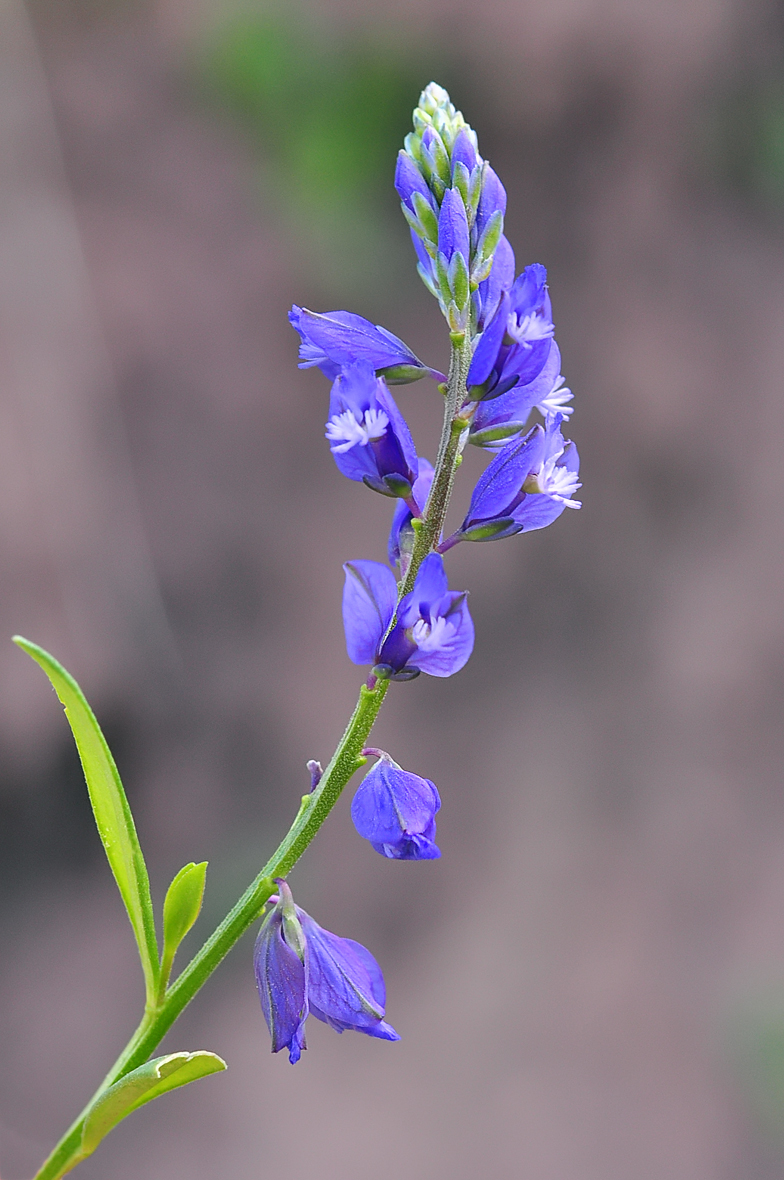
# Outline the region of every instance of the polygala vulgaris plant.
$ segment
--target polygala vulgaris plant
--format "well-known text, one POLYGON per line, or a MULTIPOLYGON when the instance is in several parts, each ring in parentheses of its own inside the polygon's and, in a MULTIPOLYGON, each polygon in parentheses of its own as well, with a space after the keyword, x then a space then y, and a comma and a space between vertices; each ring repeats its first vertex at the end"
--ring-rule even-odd
POLYGON ((286 1048, 294 1064, 306 1047, 306 1021, 310 1014, 340 1032, 349 1029, 394 1042, 400 1036, 386 1020, 385 982, 377 962, 361 944, 326 931, 294 902, 287 879, 349 780, 371 757, 375 760, 354 796, 350 814, 357 830, 382 856, 400 860, 437 859, 436 816, 442 803, 436 786, 366 743, 390 685, 428 675, 447 678, 464 667, 474 647, 474 630, 465 591, 449 589, 443 555, 460 542, 486 542, 547 526, 576 502, 579 460, 575 446, 561 435, 573 396, 562 380, 544 266, 531 264, 515 277, 515 257, 503 230, 507 194, 494 171, 479 153, 476 135, 441 87, 432 82, 422 93, 398 160, 394 182, 411 232, 419 274, 443 312, 452 346, 448 376, 426 365, 394 334, 349 311, 318 313, 294 306, 288 318, 300 337, 300 368, 318 366, 331 383, 326 437, 340 473, 395 501, 388 544, 389 565, 357 558, 344 563, 343 621, 348 659, 369 669, 354 711, 327 767, 310 761, 310 787, 287 834, 248 889, 184 969, 171 980, 175 953, 200 912, 207 864, 187 864, 175 877, 165 898, 159 943, 145 862, 115 763, 93 714, 75 681, 47 652, 19 636, 15 641, 45 669, 63 704, 80 754, 96 823, 135 934, 146 985, 146 1004, 140 1025, 96 1092, 37 1173, 36 1180, 58 1180, 92 1152, 107 1133, 133 1110, 166 1092, 226 1067, 219 1056, 203 1051, 151 1055, 173 1023, 243 933, 261 918, 254 954, 255 977, 274 1052, 286 1048), (432 377, 444 404, 443 428, 433 466, 418 451, 389 387, 414 382, 432 377), (464 521, 446 537, 443 526, 462 452, 468 442, 491 453, 490 461, 477 483, 464 521), (528 426, 534 410, 543 420, 528 426))

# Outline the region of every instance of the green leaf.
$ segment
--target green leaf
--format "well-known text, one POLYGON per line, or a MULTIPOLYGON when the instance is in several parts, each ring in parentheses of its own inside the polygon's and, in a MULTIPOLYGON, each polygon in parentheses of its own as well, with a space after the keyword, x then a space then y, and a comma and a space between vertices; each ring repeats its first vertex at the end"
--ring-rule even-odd
POLYGON ((196 864, 192 862, 182 868, 176 875, 167 892, 163 908, 163 921, 164 943, 162 957, 161 987, 165 987, 176 951, 182 940, 195 923, 201 909, 204 890, 207 862, 196 864))
POLYGON ((227 1065, 218 1055, 205 1051, 174 1053, 157 1058, 135 1069, 105 1091, 92 1106, 85 1117, 82 1134, 82 1150, 85 1156, 94 1151, 103 1138, 121 1121, 139 1107, 166 1093, 207 1075, 225 1070, 227 1065))
POLYGON ((98 831, 134 931, 145 976, 148 1000, 155 999, 158 980, 158 952, 148 874, 129 805, 112 755, 95 717, 75 680, 48 652, 20 636, 14 636, 14 642, 36 661, 47 674, 65 710, 78 750, 98 831))

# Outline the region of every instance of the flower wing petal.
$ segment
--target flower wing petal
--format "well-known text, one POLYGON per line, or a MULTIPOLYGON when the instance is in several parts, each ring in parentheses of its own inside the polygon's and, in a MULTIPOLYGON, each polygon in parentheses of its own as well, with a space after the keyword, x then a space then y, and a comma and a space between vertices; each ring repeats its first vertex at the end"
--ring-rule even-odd
POLYGON ((362 560, 347 562, 343 567, 346 575, 343 596, 343 618, 348 655, 352 662, 359 664, 374 664, 379 644, 394 614, 397 592, 395 577, 388 567, 380 563, 362 560))
POLYGON ((382 1021, 385 1013, 382 976, 377 963, 366 949, 352 940, 341 938, 322 928, 307 915, 299 914, 306 935, 308 967, 308 990, 310 1009, 316 1017, 340 1032, 351 1029, 387 1039, 399 1039, 397 1033, 382 1021))

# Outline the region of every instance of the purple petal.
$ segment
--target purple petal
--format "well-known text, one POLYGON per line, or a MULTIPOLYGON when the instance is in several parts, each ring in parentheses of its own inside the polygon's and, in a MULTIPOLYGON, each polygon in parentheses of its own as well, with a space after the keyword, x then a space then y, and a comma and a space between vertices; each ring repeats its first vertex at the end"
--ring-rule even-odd
MULTIPOLYGON (((402 531, 409 528, 413 515, 406 502, 398 499, 395 506, 388 542, 388 557, 390 565, 394 565, 400 560, 400 539, 402 531)), ((413 497, 420 511, 424 510, 434 475, 434 469, 427 459, 419 457, 419 474, 412 488, 413 497)))
POLYGON ((448 581, 444 566, 443 559, 439 554, 431 553, 423 561, 417 574, 411 594, 412 599, 417 603, 430 603, 441 597, 448 590, 448 581))
POLYGON ((547 275, 546 268, 541 264, 534 263, 526 267, 522 273, 515 281, 510 293, 513 310, 520 316, 528 315, 539 309, 543 309, 548 298, 546 285, 547 275))
POLYGON ((514 512, 514 518, 518 532, 534 531, 546 527, 561 515, 565 509, 565 505, 562 500, 558 500, 546 494, 528 494, 514 512))
MULTIPOLYGON (((430 632, 423 641, 418 641, 418 650, 409 659, 409 664, 432 676, 448 677, 460 670, 469 659, 474 646, 474 628, 468 609, 465 594, 452 593, 453 607, 444 615, 424 621, 424 631, 429 628, 430 632)), ((417 639, 417 630, 415 626, 413 638, 417 639)))
POLYGON ((455 164, 459 162, 464 164, 470 174, 478 162, 477 153, 471 135, 462 127, 456 136, 452 147, 451 158, 453 173, 455 164))
POLYGON ((412 483, 417 478, 419 467, 419 462, 414 443, 408 426, 393 397, 383 380, 379 378, 377 389, 377 403, 389 418, 391 427, 400 449, 405 467, 399 473, 410 478, 412 483))
POLYGON ((433 201, 430 191, 423 177, 415 163, 407 153, 401 150, 398 155, 396 167, 394 184, 400 198, 413 213, 412 193, 419 192, 432 207, 433 201))
POLYGON ((468 387, 484 384, 490 375, 497 361, 500 348, 504 338, 509 310, 509 295, 503 292, 495 315, 479 338, 475 348, 467 378, 468 387))
POLYGON ((308 994, 310 1009, 315 1016, 340 1032, 350 1029, 389 1039, 399 1039, 393 1028, 383 1022, 384 1004, 377 997, 383 985, 380 969, 368 950, 352 940, 341 938, 322 928, 301 911, 299 915, 306 935, 308 970, 308 994))
POLYGON ((272 1038, 272 1051, 276 1052, 285 1047, 289 1048, 291 1062, 296 1063, 305 1045, 304 1024, 308 1014, 306 998, 306 973, 304 964, 284 940, 280 914, 273 911, 262 926, 254 951, 254 967, 262 1010, 272 1038))
POLYGON ((508 291, 514 281, 515 261, 514 252, 506 237, 502 235, 496 248, 492 269, 488 278, 481 283, 476 294, 478 309, 477 321, 480 328, 484 327, 494 315, 503 292, 508 291))
POLYGON ((505 190, 494 170, 490 166, 486 165, 481 193, 477 209, 476 222, 477 232, 480 237, 488 222, 495 212, 499 210, 504 214, 506 209, 507 197, 505 190))
POLYGON ((453 188, 446 190, 442 203, 439 218, 438 249, 445 255, 448 264, 456 253, 461 253, 467 264, 469 256, 469 233, 465 207, 463 199, 458 190, 453 188))
POLYGON ((509 516, 523 484, 531 471, 538 469, 543 456, 545 436, 543 428, 537 424, 523 440, 515 438, 500 451, 481 475, 472 494, 469 509, 462 527, 463 531, 478 520, 484 521, 509 516))
POLYGON ((342 366, 361 360, 367 361, 376 369, 400 365, 407 365, 427 369, 411 350, 397 337, 360 316, 346 311, 332 311, 321 315, 295 305, 289 315, 289 320, 302 337, 300 368, 327 364, 342 366))
POLYGON ((372 847, 380 854, 390 859, 407 860, 421 860, 438 859, 441 855, 440 849, 433 841, 421 835, 403 835, 396 844, 387 843, 371 842, 372 847))
POLYGON ((376 654, 382 638, 394 614, 397 598, 397 585, 392 570, 380 563, 363 560, 347 562, 343 567, 346 575, 342 604, 344 628, 349 658, 356 664, 372 664, 376 662, 376 654))

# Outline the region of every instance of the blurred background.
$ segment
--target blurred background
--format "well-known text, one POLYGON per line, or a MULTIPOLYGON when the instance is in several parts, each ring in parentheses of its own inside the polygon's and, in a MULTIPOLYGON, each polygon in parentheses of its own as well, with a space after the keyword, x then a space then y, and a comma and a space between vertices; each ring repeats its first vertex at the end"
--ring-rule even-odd
MULTIPOLYGON (((784 594, 779 421, 784 360, 784 7, 772 0, 510 0, 355 1, 3 0, 0 6, 0 896, 0 1175, 27 1179, 106 1071, 137 1021, 143 990, 130 930, 95 833, 67 724, 41 672, 5 639, 17 630, 53 651, 80 680, 116 752, 150 864, 156 902, 186 860, 210 860, 205 911, 189 943, 194 949, 274 848, 307 784, 306 759, 330 757, 362 678, 345 656, 339 611, 343 560, 384 557, 389 502, 339 478, 322 437, 328 386, 319 372, 299 372, 287 307, 349 308, 387 326, 436 367, 447 359, 440 313, 420 282, 392 183, 394 160, 421 87, 436 77, 463 110, 510 193, 507 229, 519 261, 547 264, 564 369, 578 408, 569 432, 581 448, 584 506, 541 533, 450 554, 450 582, 470 589, 478 642, 470 665, 454 679, 393 686, 373 740, 441 788, 440 862, 383 862, 351 829, 348 792, 291 880, 297 900, 328 928, 366 943, 386 970, 389 1018, 404 1038, 395 1046, 309 1023, 309 1051, 296 1070, 270 1053, 245 938, 166 1041, 168 1050, 206 1048, 227 1057, 230 1071, 150 1105, 119 1127, 79 1172, 87 1180, 210 1180, 228 1177, 467 1180, 774 1180, 784 1169, 784 594)), ((398 391, 422 453, 434 458, 440 401, 431 382, 398 391)), ((456 517, 484 460, 468 454, 456 517)))

